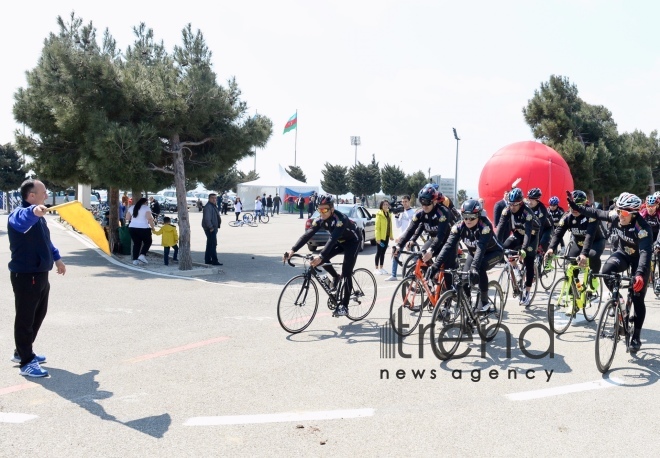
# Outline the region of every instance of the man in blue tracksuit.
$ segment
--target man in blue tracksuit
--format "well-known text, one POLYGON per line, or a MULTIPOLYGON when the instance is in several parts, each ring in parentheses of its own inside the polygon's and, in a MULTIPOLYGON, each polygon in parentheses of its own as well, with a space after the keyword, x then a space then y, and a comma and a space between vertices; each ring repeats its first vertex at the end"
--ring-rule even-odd
POLYGON ((31 377, 44 377, 48 375, 47 371, 41 368, 40 363, 46 362, 45 356, 35 354, 32 347, 47 311, 50 286, 48 279, 48 274, 55 264, 58 274, 65 275, 66 268, 57 249, 53 245, 50 239, 50 233, 44 216, 48 208, 44 205, 47 195, 46 187, 40 180, 25 180, 21 186, 22 205, 14 210, 9 216, 8 225, 8 233, 11 255, 9 266, 11 282, 15 297, 16 316, 14 326, 15 350, 12 361, 20 364, 20 374, 31 377))

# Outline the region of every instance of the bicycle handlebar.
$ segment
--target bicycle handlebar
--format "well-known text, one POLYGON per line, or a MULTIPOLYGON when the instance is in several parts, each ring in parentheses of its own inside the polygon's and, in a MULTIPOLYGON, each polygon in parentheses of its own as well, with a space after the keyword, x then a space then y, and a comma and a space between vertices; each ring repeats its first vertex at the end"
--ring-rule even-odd
MULTIPOLYGON (((286 258, 283 262, 284 265, 285 261, 287 263, 292 267, 296 267, 291 261, 292 258, 296 257, 303 258, 304 261, 310 261, 316 256, 312 254, 303 255, 296 253, 287 258, 286 257, 287 253, 285 253, 284 256, 286 258)), ((342 263, 331 263, 327 262, 329 263, 318 264, 320 265, 313 267, 316 269, 320 267, 327 266, 338 265, 342 265, 342 263)))

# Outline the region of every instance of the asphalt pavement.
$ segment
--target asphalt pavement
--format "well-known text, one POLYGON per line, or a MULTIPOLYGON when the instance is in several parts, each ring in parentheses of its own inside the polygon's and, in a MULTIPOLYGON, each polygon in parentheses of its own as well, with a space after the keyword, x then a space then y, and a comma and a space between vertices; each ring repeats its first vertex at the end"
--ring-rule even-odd
MULTIPOLYGON (((534 325, 546 326, 544 293, 526 310, 510 298, 503 322, 511 333, 502 332, 482 349, 478 337, 462 347, 469 355, 445 362, 434 357, 426 335, 394 340, 387 326, 390 300, 396 283, 377 275, 378 297, 374 311, 361 323, 331 316, 322 291, 318 315, 307 331, 290 336, 277 323, 276 306, 283 284, 302 269, 282 265, 281 256, 305 230, 297 215, 280 215, 257 227, 229 227, 225 217, 219 236, 218 258, 225 264, 213 274, 178 278, 122 264, 91 247, 81 237, 49 217, 52 238, 68 268, 65 277, 52 272, 49 311, 35 344, 36 351, 47 356, 48 379, 30 379, 20 376, 18 367, 9 361, 13 350, 13 297, 7 269, 0 279, 0 347, 5 351, 4 369, 0 370, 0 456, 102 457, 187 456, 412 456, 432 453, 448 456, 590 456, 616 454, 656 457, 660 452, 660 302, 649 292, 642 350, 631 357, 620 344, 608 375, 600 375, 594 361, 595 324, 580 320, 559 338, 534 325), (553 351, 539 359, 533 358, 551 347, 553 351)), ((193 261, 202 262, 205 244, 200 213, 191 212, 193 261)), ((0 216, 0 259, 8 262, 7 216, 0 216)), ((375 248, 370 246, 358 257, 357 267, 373 268, 375 248)), ((162 250, 156 242, 151 251, 162 250)))

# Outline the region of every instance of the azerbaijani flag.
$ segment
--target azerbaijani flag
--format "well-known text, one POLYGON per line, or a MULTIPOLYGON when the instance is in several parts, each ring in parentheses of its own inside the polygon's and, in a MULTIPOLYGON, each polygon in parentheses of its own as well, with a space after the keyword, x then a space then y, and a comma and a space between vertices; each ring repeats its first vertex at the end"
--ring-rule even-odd
POLYGON ((297 111, 287 122, 284 128, 283 134, 284 134, 292 130, 297 128, 297 111))

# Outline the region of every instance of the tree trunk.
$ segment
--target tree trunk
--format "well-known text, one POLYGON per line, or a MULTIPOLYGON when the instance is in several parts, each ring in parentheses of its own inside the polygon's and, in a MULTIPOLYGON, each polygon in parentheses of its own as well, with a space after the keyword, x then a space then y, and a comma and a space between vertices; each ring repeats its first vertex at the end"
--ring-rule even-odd
POLYGON ((587 193, 587 197, 589 201, 590 202, 594 203, 595 202, 594 198, 594 194, 593 189, 588 189, 587 193))
POLYGON ((109 209, 110 212, 109 217, 109 242, 111 253, 115 253, 118 252, 119 242, 119 235, 118 231, 119 223, 119 188, 110 188, 108 193, 109 209))
POLYGON ((190 224, 186 198, 185 177, 185 168, 178 135, 174 135, 171 140, 171 148, 175 151, 173 154, 174 179, 177 198, 177 205, 179 224, 179 270, 192 270, 192 260, 190 250, 190 224))
POLYGON ((650 190, 649 194, 654 194, 655 192, 655 184, 654 182, 653 171, 651 167, 650 173, 649 192, 650 190))

